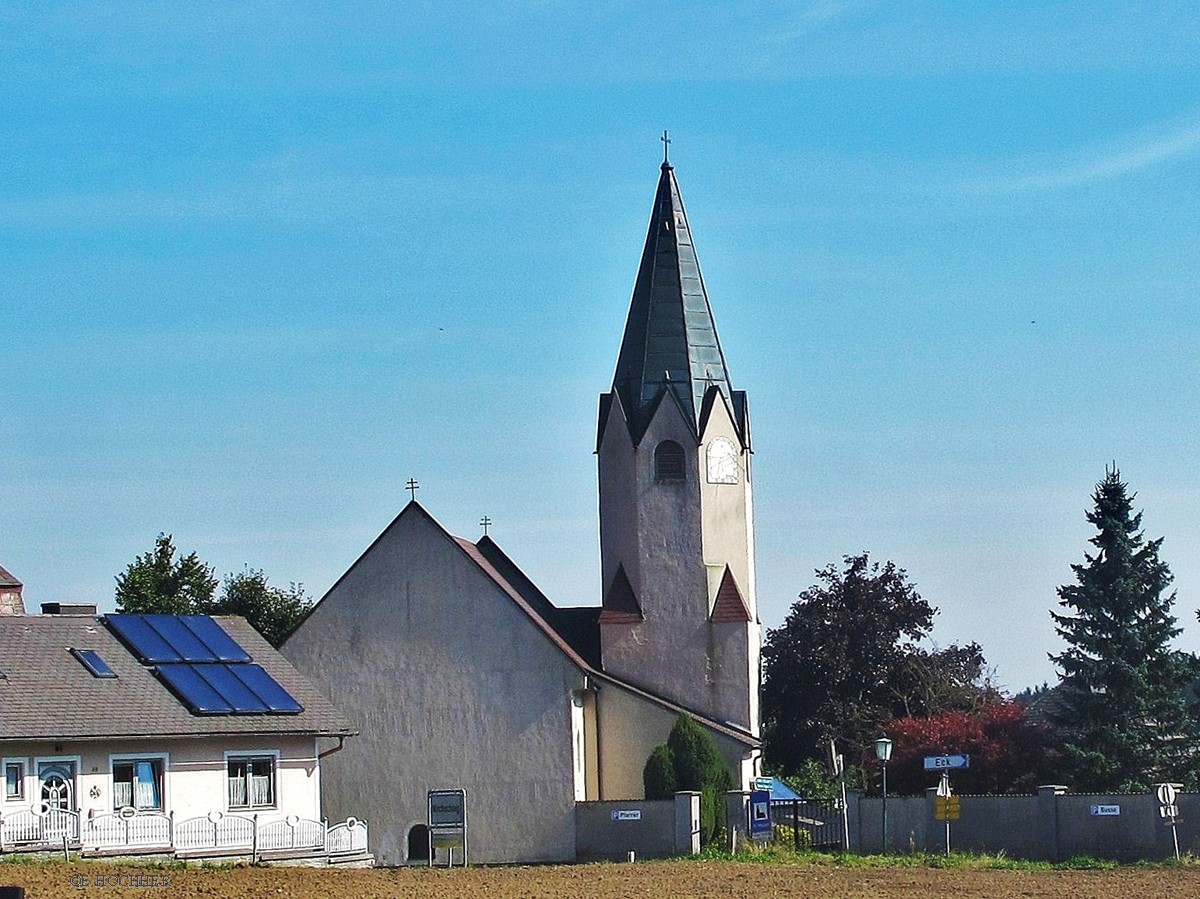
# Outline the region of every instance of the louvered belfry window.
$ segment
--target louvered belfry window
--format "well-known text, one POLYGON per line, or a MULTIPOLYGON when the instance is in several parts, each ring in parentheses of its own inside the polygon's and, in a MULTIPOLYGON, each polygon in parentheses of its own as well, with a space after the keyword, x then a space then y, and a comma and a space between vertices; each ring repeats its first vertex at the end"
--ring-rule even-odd
POLYGON ((655 476, 658 481, 685 481, 685 459, 683 447, 675 441, 667 440, 659 443, 655 450, 655 476))

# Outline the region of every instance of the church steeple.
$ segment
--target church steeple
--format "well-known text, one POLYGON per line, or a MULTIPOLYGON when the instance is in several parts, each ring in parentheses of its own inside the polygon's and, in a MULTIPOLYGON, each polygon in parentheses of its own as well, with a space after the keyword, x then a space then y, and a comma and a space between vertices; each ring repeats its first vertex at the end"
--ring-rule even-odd
POLYGON ((612 390, 620 397, 635 443, 639 440, 659 401, 672 395, 697 434, 701 431, 705 396, 712 387, 717 387, 741 427, 743 416, 735 409, 739 401, 732 390, 673 166, 664 160, 614 377, 612 390))
POLYGON ((664 160, 611 390, 600 398, 597 447, 602 585, 601 658, 605 670, 698 712, 758 734, 759 639, 753 555, 750 426, 746 393, 732 389, 673 168, 664 160))

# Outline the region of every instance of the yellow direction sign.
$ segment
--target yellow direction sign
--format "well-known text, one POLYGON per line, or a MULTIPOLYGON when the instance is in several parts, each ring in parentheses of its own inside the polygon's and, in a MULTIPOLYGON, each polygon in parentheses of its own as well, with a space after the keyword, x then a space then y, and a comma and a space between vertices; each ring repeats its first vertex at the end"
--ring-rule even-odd
POLYGON ((960 819, 960 798, 955 795, 950 796, 935 796, 935 819, 941 821, 951 821, 960 819))

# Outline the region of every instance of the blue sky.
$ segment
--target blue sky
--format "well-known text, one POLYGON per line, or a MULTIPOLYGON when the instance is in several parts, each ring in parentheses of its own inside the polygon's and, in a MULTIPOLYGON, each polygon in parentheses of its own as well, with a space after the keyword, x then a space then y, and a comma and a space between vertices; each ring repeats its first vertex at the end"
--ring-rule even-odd
POLYGON ((1001 683, 1015 689, 1052 678, 1054 592, 1086 550, 1088 493, 1115 459, 1175 575, 1184 648, 1200 650, 1200 492, 1197 470, 1200 214, 1200 18, 1189 3, 565 3, 10 4, 0 9, 0 330, 5 340, 0 379, 0 562, 25 582, 27 601, 112 601, 113 577, 163 530, 225 574, 249 565, 320 596, 406 502, 405 480, 418 478, 422 503, 452 531, 474 538, 486 513, 496 539, 558 603, 599 602, 593 443, 597 397, 609 384, 655 185, 665 127, 735 386, 749 391, 754 424, 760 614, 773 627, 820 566, 861 550, 896 561, 938 608, 937 643, 979 640, 1001 683))

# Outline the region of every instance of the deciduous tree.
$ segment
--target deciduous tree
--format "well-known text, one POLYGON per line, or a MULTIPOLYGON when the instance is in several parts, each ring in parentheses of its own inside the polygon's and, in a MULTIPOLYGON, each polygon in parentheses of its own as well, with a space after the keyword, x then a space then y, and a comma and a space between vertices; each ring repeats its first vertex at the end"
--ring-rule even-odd
POLYGON ((311 607, 311 601, 305 594, 303 585, 292 583, 287 589, 271 586, 263 570, 247 569, 239 574, 228 574, 224 580, 221 597, 214 607, 214 614, 242 615, 272 646, 279 647, 298 625, 311 607))
POLYGON ((782 626, 768 632, 763 650, 764 672, 763 706, 766 758, 772 767, 785 773, 797 772, 807 759, 821 758, 821 749, 833 737, 849 760, 859 758, 893 715, 900 675, 920 639, 930 632, 935 611, 907 580, 905 572, 889 561, 881 567, 865 554, 844 557, 844 570, 831 565, 816 572, 819 582, 800 595, 782 626))
POLYGON ((213 568, 201 562, 195 552, 177 559, 171 535, 160 533, 156 539, 154 549, 136 558, 116 579, 116 602, 118 611, 132 613, 205 614, 212 610, 213 597, 218 581, 213 575, 213 568))
POLYGON ((1038 784, 1052 781, 1056 756, 1046 729, 1030 721, 1023 706, 1013 700, 1001 700, 972 710, 947 710, 925 717, 907 717, 895 719, 886 725, 886 732, 895 742, 889 766, 889 787, 898 793, 918 794, 937 783, 940 774, 923 771, 925 756, 953 754, 970 755, 970 767, 952 772, 955 791, 973 793, 1032 793, 1038 784))

